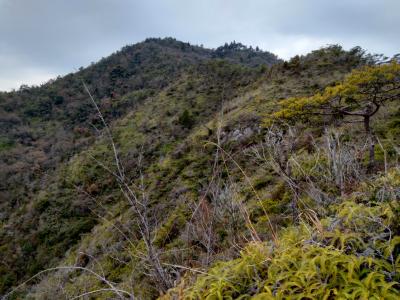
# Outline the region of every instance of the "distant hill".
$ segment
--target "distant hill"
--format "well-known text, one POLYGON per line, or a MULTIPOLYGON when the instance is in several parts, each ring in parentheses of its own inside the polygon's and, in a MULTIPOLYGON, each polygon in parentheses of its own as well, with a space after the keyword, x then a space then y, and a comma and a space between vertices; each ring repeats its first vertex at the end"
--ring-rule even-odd
MULTIPOLYGON (((76 151, 88 144, 84 136, 91 121, 96 118, 96 113, 88 100, 88 96, 84 91, 82 83, 85 82, 91 89, 94 97, 110 121, 117 119, 128 113, 141 101, 156 94, 181 77, 183 73, 196 69, 210 61, 216 60, 214 53, 219 52, 180 42, 172 38, 160 39, 151 38, 141 43, 126 47, 104 59, 76 73, 69 74, 51 81, 39 87, 24 87, 18 91, 9 93, 0 93, 0 145, 7 150, 1 160, 5 165, 1 174, 0 190, 9 195, 1 197, 8 201, 0 201, 0 206, 9 205, 13 206, 17 201, 21 201, 19 192, 10 192, 10 186, 17 186, 21 182, 20 173, 24 172, 27 178, 34 176, 32 172, 44 172, 70 156, 76 151), (17 173, 13 167, 18 168, 17 173)), ((268 66, 280 61, 272 54, 243 48, 237 50, 238 54, 242 52, 247 56, 251 54, 251 58, 241 60, 237 57, 229 58, 229 62, 236 63, 244 67, 262 65, 268 66)))
MULTIPOLYGON (((83 87, 83 82, 88 85, 106 118, 111 123, 134 111, 137 107, 171 86, 188 74, 196 79, 200 76, 205 80, 210 80, 214 77, 213 68, 221 69, 226 65, 227 70, 236 68, 238 72, 251 73, 247 68, 264 65, 268 66, 280 62, 273 54, 245 49, 237 50, 253 56, 244 60, 234 57, 225 62, 221 62, 221 67, 217 67, 219 58, 215 57, 215 50, 207 49, 178 41, 172 38, 159 39, 152 38, 137 44, 124 47, 119 51, 84 69, 50 81, 38 87, 23 87, 16 92, 0 93, 0 150, 2 154, 0 158, 0 222, 7 223, 12 215, 36 199, 40 190, 49 183, 51 175, 76 153, 92 145, 95 141, 92 131, 95 126, 100 126, 93 108, 83 87)), ((26 268, 22 267, 13 268, 16 273, 26 274, 26 268)), ((40 268, 27 266, 31 274, 40 268)), ((24 275, 18 275, 9 281, 11 282, 24 275)), ((80 229, 75 234, 75 239, 79 237, 80 229)), ((13 245, 14 250, 19 245, 13 245)), ((27 263, 24 258, 21 263, 27 263)), ((7 280, 2 284, 8 285, 7 280)), ((84 230, 92 228, 86 226, 84 230)))

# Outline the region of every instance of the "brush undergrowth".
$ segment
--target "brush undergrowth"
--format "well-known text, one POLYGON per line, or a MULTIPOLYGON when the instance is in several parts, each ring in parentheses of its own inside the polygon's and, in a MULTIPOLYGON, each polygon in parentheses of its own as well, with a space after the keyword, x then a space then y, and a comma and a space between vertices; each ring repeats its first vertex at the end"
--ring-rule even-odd
POLYGON ((341 299, 398 299, 400 295, 400 242, 398 221, 399 213, 399 170, 393 169, 385 176, 381 176, 332 207, 326 217, 320 220, 321 227, 310 225, 306 219, 297 226, 290 226, 280 232, 278 245, 264 242, 251 243, 241 251, 240 257, 234 260, 217 263, 205 274, 201 275, 193 282, 187 278, 176 288, 167 294, 163 299, 341 299), (383 193, 383 188, 386 192, 386 196, 375 202, 370 201, 383 193))

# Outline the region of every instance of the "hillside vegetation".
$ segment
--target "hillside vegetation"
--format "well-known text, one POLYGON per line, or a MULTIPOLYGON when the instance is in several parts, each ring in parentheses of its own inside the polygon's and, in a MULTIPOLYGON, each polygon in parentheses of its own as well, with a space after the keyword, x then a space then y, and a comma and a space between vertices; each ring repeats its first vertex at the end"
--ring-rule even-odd
POLYGON ((400 67, 396 61, 384 62, 358 48, 346 51, 336 44, 284 62, 270 53, 233 43, 211 50, 170 39, 149 39, 142 43, 127 47, 87 68, 37 87, 22 87, 18 91, 0 94, 0 294, 9 299, 244 299, 398 299, 400 295, 400 171, 398 162, 400 151, 400 67))

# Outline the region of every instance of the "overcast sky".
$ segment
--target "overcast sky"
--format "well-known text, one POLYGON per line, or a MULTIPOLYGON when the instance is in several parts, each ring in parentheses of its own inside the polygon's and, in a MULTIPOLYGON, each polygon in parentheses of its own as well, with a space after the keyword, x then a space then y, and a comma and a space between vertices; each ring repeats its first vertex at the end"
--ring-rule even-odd
POLYGON ((400 52, 400 0, 0 0, 0 90, 8 90, 18 87, 22 84, 39 84, 51 78, 68 73, 110 54, 125 45, 141 41, 148 37, 164 37, 171 36, 184 41, 213 48, 234 40, 270 51, 286 59, 298 54, 304 54, 327 44, 338 43, 348 48, 358 45, 374 53, 383 53, 389 56, 400 52))

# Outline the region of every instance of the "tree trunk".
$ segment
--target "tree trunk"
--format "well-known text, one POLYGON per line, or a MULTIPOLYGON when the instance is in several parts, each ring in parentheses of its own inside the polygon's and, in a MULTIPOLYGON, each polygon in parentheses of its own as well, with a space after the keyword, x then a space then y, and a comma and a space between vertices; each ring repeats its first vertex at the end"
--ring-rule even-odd
POLYGON ((364 127, 367 137, 367 141, 369 144, 369 159, 368 168, 371 170, 375 165, 375 137, 370 127, 370 117, 369 115, 365 115, 364 118, 364 127))

